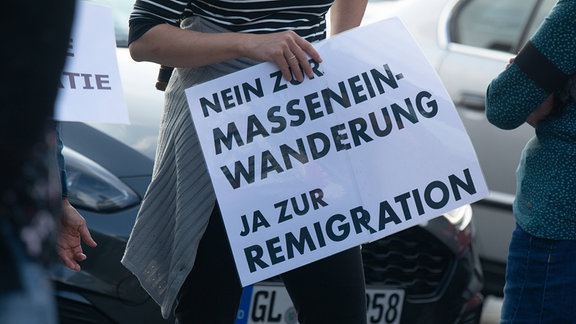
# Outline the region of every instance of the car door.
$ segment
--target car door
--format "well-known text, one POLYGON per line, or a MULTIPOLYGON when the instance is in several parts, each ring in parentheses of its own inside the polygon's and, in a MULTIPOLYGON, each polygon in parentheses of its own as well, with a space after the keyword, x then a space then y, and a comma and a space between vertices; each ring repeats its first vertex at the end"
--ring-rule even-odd
POLYGON ((474 217, 478 232, 478 244, 482 258, 504 264, 506 260, 509 240, 515 223, 511 208, 515 191, 515 172, 524 144, 535 134, 531 126, 525 125, 511 131, 500 130, 492 125, 486 120, 484 107, 486 89, 491 80, 505 68, 508 61, 534 32, 543 19, 553 6, 557 0, 471 0, 457 2, 449 8, 444 20, 440 22, 440 29, 445 28, 446 35, 445 44, 448 53, 436 68, 454 102, 472 141, 490 191, 489 198, 473 205, 474 217))

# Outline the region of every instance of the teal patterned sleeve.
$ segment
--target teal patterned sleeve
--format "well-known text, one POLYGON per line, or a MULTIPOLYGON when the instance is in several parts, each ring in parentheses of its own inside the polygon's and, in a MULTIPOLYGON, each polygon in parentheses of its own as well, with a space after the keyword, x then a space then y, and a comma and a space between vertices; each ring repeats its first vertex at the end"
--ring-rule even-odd
MULTIPOLYGON (((522 125, 528 117, 551 93, 548 89, 544 89, 539 82, 520 68, 519 64, 513 63, 505 70, 500 73, 488 86, 486 96, 486 115, 489 122, 502 129, 513 129, 522 125)), ((573 75, 576 71, 576 61, 573 56, 576 51, 576 0, 560 0, 552 10, 538 30, 530 40, 531 45, 558 70, 567 75, 573 75)), ((534 64, 538 69, 541 64, 535 62, 534 64)))

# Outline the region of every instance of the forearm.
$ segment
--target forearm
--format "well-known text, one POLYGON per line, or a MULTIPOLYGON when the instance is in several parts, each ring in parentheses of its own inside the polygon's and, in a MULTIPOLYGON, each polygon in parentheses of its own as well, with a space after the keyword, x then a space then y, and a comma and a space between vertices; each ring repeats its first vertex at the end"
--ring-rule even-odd
POLYGON ((367 0, 335 0, 330 12, 331 27, 330 34, 334 35, 352 28, 359 26, 362 20, 367 4, 367 0))
POLYGON ((234 33, 204 33, 180 29, 167 24, 162 24, 154 27, 130 44, 130 52, 134 60, 155 62, 165 66, 194 68, 222 62, 242 57, 246 57, 258 62, 272 62, 279 67, 285 79, 290 81, 292 77, 301 82, 304 78, 304 74, 311 78, 315 76, 308 60, 308 56, 317 62, 321 62, 321 57, 310 43, 292 31, 264 34, 234 33))
POLYGON ((149 30, 141 37, 130 44, 130 52, 133 59, 137 61, 148 61, 174 67, 199 67, 238 58, 246 55, 244 46, 253 35, 237 33, 204 33, 181 29, 177 27, 166 24, 162 24, 156 26, 149 30))

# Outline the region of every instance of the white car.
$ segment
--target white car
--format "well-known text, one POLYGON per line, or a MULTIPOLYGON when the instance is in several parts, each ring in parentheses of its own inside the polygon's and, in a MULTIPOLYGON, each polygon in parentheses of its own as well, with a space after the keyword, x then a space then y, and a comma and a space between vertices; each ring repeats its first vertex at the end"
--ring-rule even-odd
POLYGON ((472 205, 477 232, 477 244, 485 277, 485 292, 501 296, 509 242, 515 223, 512 213, 512 206, 515 190, 515 171, 523 148, 528 139, 534 135, 533 127, 526 125, 511 131, 500 130, 489 123, 485 116, 485 93, 489 82, 504 69, 507 63, 535 31, 557 1, 551 0, 403 0, 393 1, 371 0, 364 19, 364 25, 391 16, 399 16, 416 40, 442 80, 454 103, 472 141, 490 191, 488 198, 472 205))

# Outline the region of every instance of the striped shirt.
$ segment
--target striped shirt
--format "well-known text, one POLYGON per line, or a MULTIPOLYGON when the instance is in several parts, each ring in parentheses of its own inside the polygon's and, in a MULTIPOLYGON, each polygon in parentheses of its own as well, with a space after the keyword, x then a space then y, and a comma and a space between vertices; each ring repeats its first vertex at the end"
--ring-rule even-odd
POLYGON ((310 42, 314 42, 326 38, 326 14, 334 0, 202 0, 188 2, 175 0, 137 0, 130 18, 130 32, 129 39, 130 43, 142 36, 149 29, 159 24, 166 23, 177 26, 181 19, 192 16, 199 16, 232 32, 259 33, 265 33, 292 30, 310 42))

